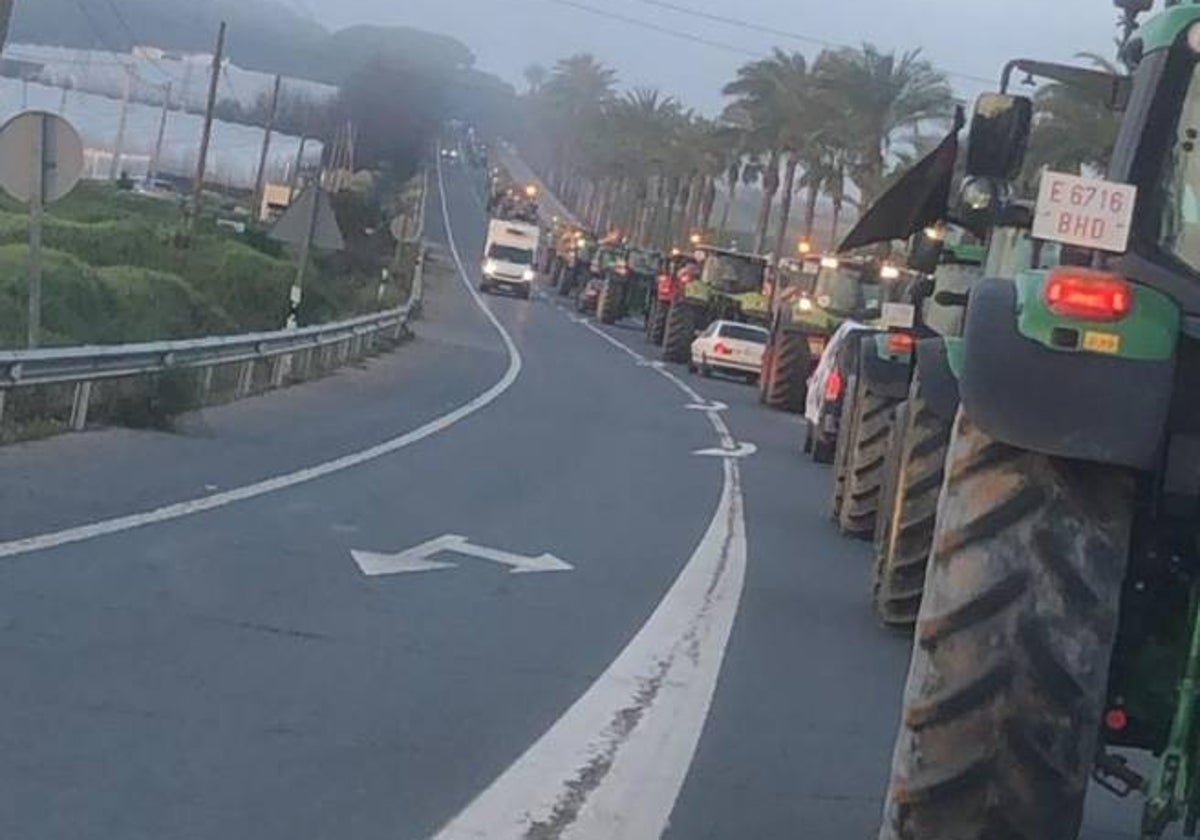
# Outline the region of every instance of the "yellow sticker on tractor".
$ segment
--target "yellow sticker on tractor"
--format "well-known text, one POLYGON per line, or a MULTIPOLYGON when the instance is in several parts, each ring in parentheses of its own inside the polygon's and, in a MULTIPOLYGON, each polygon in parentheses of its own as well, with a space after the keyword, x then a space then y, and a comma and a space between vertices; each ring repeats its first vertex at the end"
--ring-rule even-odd
POLYGON ((1113 354, 1120 352, 1121 339, 1118 334, 1092 331, 1085 331, 1082 343, 1083 349, 1100 353, 1113 354))

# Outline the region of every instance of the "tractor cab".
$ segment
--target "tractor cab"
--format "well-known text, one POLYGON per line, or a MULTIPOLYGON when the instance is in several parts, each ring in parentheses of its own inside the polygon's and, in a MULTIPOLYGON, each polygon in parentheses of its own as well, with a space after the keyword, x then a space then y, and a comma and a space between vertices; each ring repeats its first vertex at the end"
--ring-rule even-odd
POLYGON ((880 267, 876 260, 859 257, 840 257, 826 256, 821 259, 812 294, 813 309, 838 319, 871 320, 880 314, 883 297, 883 288, 880 267))

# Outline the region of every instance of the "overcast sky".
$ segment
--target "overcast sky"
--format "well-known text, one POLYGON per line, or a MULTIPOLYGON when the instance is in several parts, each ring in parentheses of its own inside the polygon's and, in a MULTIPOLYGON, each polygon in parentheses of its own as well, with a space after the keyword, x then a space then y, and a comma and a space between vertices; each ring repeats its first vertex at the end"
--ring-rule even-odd
MULTIPOLYGON (((298 8, 310 10, 323 23, 334 28, 361 22, 408 25, 455 36, 477 54, 479 66, 522 86, 521 70, 533 61, 549 66, 557 59, 576 52, 590 52, 618 70, 622 87, 654 86, 681 98, 685 103, 711 113, 721 106, 720 88, 740 64, 776 45, 814 55, 821 47, 794 39, 740 28, 661 8, 654 0, 284 0, 298 8), (573 2, 745 51, 690 42, 631 23, 568 7, 562 2, 573 2)), ((1006 59, 1020 57, 1067 60, 1080 50, 1112 55, 1116 14, 1110 0, 668 0, 671 4, 833 43, 856 44, 866 40, 887 48, 920 48, 949 73, 960 94, 972 98, 985 84, 963 76, 996 79, 1006 59)))

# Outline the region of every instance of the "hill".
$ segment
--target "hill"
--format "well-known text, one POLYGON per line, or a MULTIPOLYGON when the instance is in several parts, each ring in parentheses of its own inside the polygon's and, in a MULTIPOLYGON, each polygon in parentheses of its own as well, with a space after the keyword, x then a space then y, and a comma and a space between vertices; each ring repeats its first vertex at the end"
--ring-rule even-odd
POLYGON ((17 0, 10 35, 10 41, 125 52, 139 43, 188 52, 211 52, 220 20, 228 22, 227 52, 232 62, 242 67, 339 85, 365 62, 378 57, 405 65, 458 71, 473 66, 474 54, 453 38, 407 27, 354 26, 333 33, 288 6, 272 0, 116 0, 103 4, 70 0, 17 0))

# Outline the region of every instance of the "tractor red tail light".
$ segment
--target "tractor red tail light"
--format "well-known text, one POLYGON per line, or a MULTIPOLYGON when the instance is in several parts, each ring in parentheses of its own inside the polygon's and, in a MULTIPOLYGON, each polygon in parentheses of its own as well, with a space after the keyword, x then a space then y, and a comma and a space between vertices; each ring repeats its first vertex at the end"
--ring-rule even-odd
POLYGON ((839 370, 834 369, 829 375, 826 381, 825 390, 825 397, 826 401, 835 401, 841 398, 844 382, 842 375, 839 370))
POLYGON ((907 354, 913 351, 915 344, 915 339, 913 335, 909 333, 901 333, 897 332, 888 334, 887 341, 888 351, 893 354, 907 354))
POLYGON ((1107 710, 1104 716, 1104 721, 1107 728, 1113 731, 1122 731, 1127 728, 1129 721, 1127 712, 1122 707, 1114 707, 1107 710))
POLYGON ((732 351, 727 345, 722 342, 717 342, 714 347, 714 353, 723 356, 732 354, 732 351))
POLYGON ((1045 303, 1054 313, 1068 317, 1092 321, 1117 321, 1126 317, 1133 308, 1133 290, 1129 283, 1121 277, 1107 272, 1072 266, 1056 268, 1051 273, 1044 291, 1045 303))

